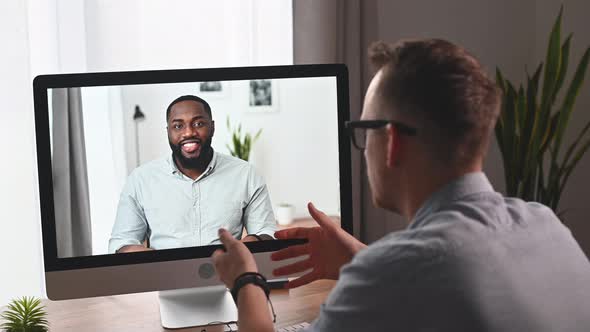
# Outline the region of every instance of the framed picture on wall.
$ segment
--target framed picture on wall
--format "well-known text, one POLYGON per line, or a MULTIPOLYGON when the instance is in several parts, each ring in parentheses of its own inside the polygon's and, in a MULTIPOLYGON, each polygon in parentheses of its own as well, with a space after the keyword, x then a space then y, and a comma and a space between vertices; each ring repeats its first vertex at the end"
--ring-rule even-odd
POLYGON ((278 86, 278 80, 259 79, 261 80, 250 80, 248 86, 249 104, 248 111, 253 112, 274 112, 278 110, 279 99, 278 86))
POLYGON ((227 82, 217 81, 207 81, 203 82, 199 82, 197 88, 198 94, 204 98, 224 98, 227 96, 229 88, 227 82))

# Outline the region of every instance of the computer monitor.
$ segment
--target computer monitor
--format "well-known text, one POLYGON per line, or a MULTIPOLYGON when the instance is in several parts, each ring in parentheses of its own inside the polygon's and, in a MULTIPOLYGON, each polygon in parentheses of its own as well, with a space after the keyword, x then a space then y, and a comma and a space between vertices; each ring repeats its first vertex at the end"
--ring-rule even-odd
MULTIPOLYGON (((216 235, 218 227, 226 227, 238 238, 252 234, 249 239, 271 239, 275 230, 294 220, 291 226, 313 226, 305 205, 310 200, 352 234, 351 151, 344 125, 349 116, 347 68, 343 65, 331 64, 71 74, 37 76, 34 81, 35 120, 46 289, 49 299, 57 300, 160 290, 162 320, 164 327, 181 327, 216 321, 226 321, 237 318, 231 299, 215 273, 210 256, 220 245, 216 235)), ((256 258, 261 273, 270 278, 275 264, 270 262, 269 253, 302 241, 296 240, 266 240, 246 243, 256 258)))

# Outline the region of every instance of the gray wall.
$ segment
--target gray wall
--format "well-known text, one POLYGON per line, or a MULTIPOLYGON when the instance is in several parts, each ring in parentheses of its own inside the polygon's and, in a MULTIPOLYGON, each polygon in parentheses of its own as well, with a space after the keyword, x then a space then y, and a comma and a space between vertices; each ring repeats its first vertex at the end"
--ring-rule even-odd
MULTIPOLYGON (((437 37, 447 39, 465 47, 474 54, 492 74, 496 66, 500 67, 507 77, 512 80, 521 81, 524 77, 524 65, 530 68, 544 56, 548 34, 559 7, 559 2, 526 0, 517 1, 501 0, 497 1, 483 0, 453 0, 441 1, 423 0, 398 2, 377 0, 374 14, 377 24, 376 39, 395 41, 404 38, 437 37)), ((570 184, 564 195, 561 207, 569 210, 566 218, 566 222, 586 252, 590 255, 590 225, 587 219, 590 214, 590 207, 585 203, 590 192, 589 153, 579 165, 577 172, 573 174, 570 184)), ((590 3, 586 0, 565 1, 564 32, 575 32, 572 54, 574 63, 578 62, 584 46, 590 44, 590 35, 586 34, 587 26, 585 21, 590 10, 590 3)), ((362 224, 364 237, 370 243, 390 231, 401 229, 405 226, 403 220, 398 216, 372 207, 369 195, 365 195, 363 206, 363 220, 372 222, 362 224)), ((503 169, 499 152, 495 144, 491 147, 485 166, 485 171, 497 190, 504 191, 503 169)), ((577 132, 581 126, 584 119, 590 119, 590 85, 586 82, 578 101, 570 132, 577 132)), ((365 182, 365 193, 369 191, 365 182)))

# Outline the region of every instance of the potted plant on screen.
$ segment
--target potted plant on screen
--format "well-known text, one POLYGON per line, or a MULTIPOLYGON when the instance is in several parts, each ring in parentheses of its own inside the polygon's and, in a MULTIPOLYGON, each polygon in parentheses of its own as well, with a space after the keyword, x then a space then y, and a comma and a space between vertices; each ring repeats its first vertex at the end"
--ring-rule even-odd
POLYGON ((501 114, 495 129, 496 136, 503 159, 507 195, 521 198, 528 201, 537 201, 550 207, 563 219, 563 211, 557 211, 561 195, 575 167, 590 147, 590 122, 586 123, 569 144, 565 145, 564 138, 577 96, 583 83, 590 55, 590 47, 586 49, 574 72, 571 81, 566 86, 565 79, 570 59, 571 34, 562 42, 561 38, 562 6, 551 31, 544 64, 539 64, 531 76, 527 71, 526 83, 517 85, 503 77, 500 69, 496 69, 496 80, 503 93, 501 114), (558 100, 560 90, 562 98, 558 100), (543 75, 541 85, 541 71, 543 75))
POLYGON ((3 321, 0 327, 3 331, 10 332, 41 332, 48 331, 49 325, 46 317, 47 315, 42 305, 40 300, 32 297, 21 297, 23 298, 12 300, 7 306, 7 308, 0 316, 3 321))
POLYGON ((244 133, 242 136, 242 127, 240 123, 236 129, 231 127, 229 115, 226 120, 226 124, 228 129, 231 134, 231 144, 225 144, 232 156, 239 158, 248 162, 252 146, 259 137, 263 129, 259 129, 253 137, 250 133, 244 133))

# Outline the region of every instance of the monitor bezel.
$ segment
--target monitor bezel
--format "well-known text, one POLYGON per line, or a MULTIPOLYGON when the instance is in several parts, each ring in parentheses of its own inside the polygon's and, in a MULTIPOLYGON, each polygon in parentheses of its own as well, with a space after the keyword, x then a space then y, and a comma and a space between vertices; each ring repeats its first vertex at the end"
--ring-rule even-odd
MULTIPOLYGON (((335 77, 337 84, 338 133, 339 151, 341 228, 353 235, 352 208, 351 147, 344 124, 350 119, 349 104, 348 71, 344 64, 315 64, 305 65, 214 68, 108 72, 42 75, 35 77, 33 84, 36 143, 41 219, 44 263, 45 272, 73 270, 77 269, 170 261, 209 257, 221 245, 214 245, 168 249, 124 254, 112 254, 59 258, 57 254, 57 243, 54 207, 47 90, 53 88, 129 85, 238 80, 319 77, 335 77)), ((254 253, 273 251, 301 242, 300 240, 275 240, 247 243, 248 248, 254 253)))

